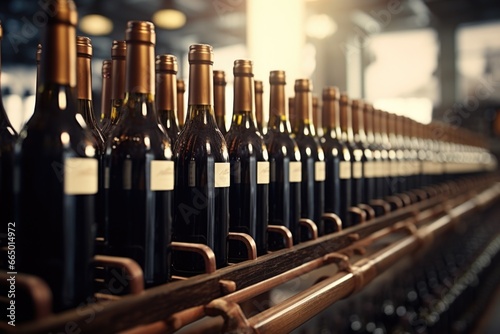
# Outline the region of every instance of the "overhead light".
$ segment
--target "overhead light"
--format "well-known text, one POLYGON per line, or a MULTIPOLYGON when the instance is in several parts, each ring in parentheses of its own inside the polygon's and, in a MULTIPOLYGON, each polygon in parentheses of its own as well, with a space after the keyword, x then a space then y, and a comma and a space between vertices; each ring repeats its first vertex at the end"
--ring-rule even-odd
POLYGON ((107 35, 111 33, 113 29, 113 25, 112 21, 108 18, 104 16, 96 14, 90 14, 92 15, 87 15, 80 19, 79 28, 86 34, 96 36, 100 36, 107 35))
POLYGON ((186 15, 182 12, 178 10, 174 9, 163 9, 154 13, 152 19, 153 22, 157 27, 171 30, 178 29, 184 26, 186 22, 186 15))
POLYGON ((325 14, 315 14, 317 15, 312 15, 308 17, 305 27, 306 35, 313 38, 322 39, 326 37, 335 33, 337 29, 337 25, 334 20, 325 14))

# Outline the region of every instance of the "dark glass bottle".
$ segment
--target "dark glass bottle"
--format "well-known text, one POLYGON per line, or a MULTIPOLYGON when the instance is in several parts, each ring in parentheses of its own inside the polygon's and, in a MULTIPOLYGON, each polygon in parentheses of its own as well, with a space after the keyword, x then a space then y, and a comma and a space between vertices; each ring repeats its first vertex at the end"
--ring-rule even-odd
POLYGON ((225 116, 226 115, 225 96, 226 85, 225 72, 217 70, 213 72, 214 105, 215 118, 218 128, 225 137, 227 130, 225 116))
MULTIPOLYGON (((108 133, 111 125, 111 97, 112 81, 111 77, 112 71, 112 60, 104 60, 102 64, 102 69, 101 73, 102 77, 101 103, 100 124, 103 135, 108 133)), ((104 137, 107 138, 107 136, 104 137)))
POLYGON ((257 127, 259 131, 264 136, 267 132, 267 125, 264 119, 263 104, 263 82, 258 80, 254 80, 255 102, 255 110, 257 127))
MULTIPOLYGON (((8 226, 9 222, 14 222, 13 182, 13 162, 14 146, 17 139, 18 135, 12 126, 9 120, 3 104, 1 92, 0 95, 0 204, 0 223, 2 227, 0 231, 0 246, 7 246, 8 226)), ((0 23, 0 75, 1 73, 1 41, 3 37, 3 30, 0 23)))
POLYGON ((111 125, 108 129, 108 133, 104 133, 105 137, 109 138, 122 117, 124 112, 124 105, 126 82, 126 65, 127 45, 126 41, 118 41, 114 40, 112 46, 111 52, 112 60, 112 71, 111 76, 112 80, 111 95, 111 125))
POLYGON ((376 114, 376 123, 378 127, 376 135, 378 135, 379 144, 381 151, 382 162, 379 167, 379 185, 382 194, 382 198, 391 195, 391 159, 389 155, 390 147, 387 125, 387 119, 384 111, 375 108, 376 114))
MULTIPOLYGON (((229 226, 229 194, 230 172, 229 156, 226 142, 215 121, 213 109, 213 70, 213 51, 211 45, 196 44, 190 46, 188 57, 190 66, 189 73, 189 83, 188 112, 185 124, 177 140, 174 151, 176 165, 175 190, 175 212, 173 230, 173 240, 178 241, 199 243, 208 245, 215 252, 217 268, 224 267, 227 263, 227 244, 226 240, 229 226)), ((203 272, 203 263, 197 255, 188 253, 178 253, 174 258, 173 267, 177 274, 188 275, 203 272)))
POLYGON ((299 79, 295 81, 295 110, 297 114, 295 130, 295 140, 300 150, 302 167, 301 194, 301 217, 311 219, 316 223, 320 236, 324 233, 323 223, 321 217, 324 212, 325 172, 325 164, 323 151, 316 136, 316 131, 312 119, 312 85, 309 79, 299 79))
POLYGON ((174 146, 179 133, 179 129, 177 119, 177 83, 176 79, 177 69, 177 60, 175 56, 171 55, 158 55, 156 58, 156 95, 155 100, 159 123, 163 126, 173 146, 174 146))
MULTIPOLYGON (((301 166, 301 157, 299 149, 295 140, 291 138, 291 133, 290 124, 285 106, 286 101, 285 96, 285 85, 286 83, 284 71, 271 71, 269 80, 270 84, 270 103, 269 108, 270 116, 268 126, 268 132, 265 139, 269 155, 270 167, 269 208, 269 223, 276 225, 284 225, 292 232, 294 243, 300 243, 300 230, 301 184, 302 175, 301 166)), ((271 248, 278 245, 270 245, 271 248)))
POLYGON ((94 138, 98 148, 98 154, 102 155, 104 151, 104 137, 95 117, 94 107, 92 97, 92 73, 91 69, 92 47, 91 41, 89 37, 77 36, 77 88, 78 112, 84 119, 94 138))
MULTIPOLYGON (((325 186, 325 212, 331 212, 336 214, 344 221, 348 214, 348 210, 351 205, 351 200, 350 196, 345 196, 346 189, 350 189, 350 177, 343 176, 342 183, 340 174, 341 164, 344 171, 348 170, 347 176, 350 176, 350 161, 351 157, 348 149, 340 139, 341 137, 340 118, 339 103, 340 93, 338 87, 324 87, 322 94, 322 112, 324 128, 324 134, 320 141, 325 155, 325 169, 326 173, 325 186)), ((334 232, 325 229, 325 233, 329 233, 334 232)))
POLYGON ((178 79, 177 80, 177 115, 179 128, 181 130, 184 125, 185 121, 184 110, 185 109, 184 104, 185 83, 184 80, 178 79))
POLYGON ((371 158, 366 161, 363 166, 363 170, 365 194, 365 198, 364 202, 368 203, 372 200, 378 198, 377 193, 377 176, 376 171, 377 165, 381 160, 380 152, 375 145, 375 138, 373 128, 373 106, 369 103, 364 103, 362 114, 365 133, 365 138, 363 148, 365 151, 365 156, 370 156, 371 158))
POLYGON ((312 123, 314 126, 316 131, 316 135, 319 139, 320 138, 322 137, 324 133, 322 123, 321 111, 319 107, 319 101, 318 96, 314 95, 312 95, 312 123))
POLYGON ((98 192, 95 197, 95 220, 97 229, 96 236, 106 239, 107 229, 107 218, 105 205, 106 205, 104 191, 104 167, 103 156, 105 148, 105 140, 100 128, 95 117, 94 108, 92 97, 91 65, 92 49, 91 41, 88 37, 78 36, 76 41, 77 45, 77 95, 78 103, 77 112, 82 116, 91 132, 97 147, 97 158, 99 162, 99 175, 98 192))
POLYGON ((230 207, 230 231, 248 233, 256 242, 258 255, 264 255, 267 251, 267 229, 269 213, 268 207, 269 179, 270 170, 268 153, 262 136, 257 129, 254 118, 253 101, 253 81, 252 62, 247 60, 236 60, 234 64, 234 91, 233 114, 231 126, 225 137, 228 146, 231 170, 229 201, 230 207))
MULTIPOLYGON (((340 166, 341 190, 341 196, 345 196, 350 198, 351 206, 354 206, 359 203, 361 172, 361 159, 360 155, 354 156, 354 152, 360 151, 354 143, 354 136, 352 126, 352 122, 351 101, 346 93, 340 93, 340 115, 341 137, 349 152, 350 160, 349 162, 345 162, 340 166)), ((352 218, 348 212, 342 220, 344 228, 352 225, 352 218)))
POLYGON ((384 112, 384 117, 386 121, 387 132, 389 143, 388 155, 389 159, 389 190, 388 188, 389 195, 395 195, 400 191, 402 179, 400 176, 400 166, 401 154, 402 152, 400 148, 401 146, 399 139, 396 132, 396 115, 392 113, 384 112))
POLYGON ((98 173, 97 146, 81 115, 77 114, 76 28, 77 14, 74 3, 67 0, 52 1, 55 15, 48 17, 42 38, 44 47, 41 64, 41 78, 34 114, 22 131, 15 149, 14 189, 17 206, 16 233, 17 271, 39 276, 47 282, 52 291, 53 311, 59 311, 75 307, 91 296, 93 279, 94 211, 94 197, 98 189, 98 173))
POLYGON ((323 135, 320 139, 320 143, 323 149, 325 156, 325 172, 326 176, 325 185, 325 212, 330 212, 340 215, 340 204, 341 200, 340 196, 339 155, 342 148, 342 144, 340 140, 340 135, 339 112, 338 107, 339 91, 337 87, 329 86, 322 89, 322 109, 321 114, 323 129, 323 135))
POLYGON ((127 51, 126 58, 126 92, 121 119, 116 125, 107 144, 106 158, 109 168, 109 251, 111 255, 128 257, 133 259, 142 267, 146 288, 165 283, 169 277, 170 261, 168 247, 171 238, 172 206, 174 182, 174 162, 169 138, 158 123, 154 102, 155 85, 154 62, 154 47, 156 37, 153 24, 145 21, 129 21, 126 30, 127 51))
MULTIPOLYGON (((373 188, 372 183, 372 178, 367 178, 364 172, 366 166, 369 166, 373 159, 372 153, 367 142, 363 116, 364 102, 358 99, 354 99, 352 102, 352 120, 354 137, 354 141, 359 150, 361 150, 361 154, 357 153, 361 156, 361 171, 357 170, 356 173, 361 176, 360 186, 357 187, 357 191, 362 192, 356 196, 360 199, 358 203, 368 203, 371 199, 371 193, 373 188)), ((359 169, 359 162, 355 162, 356 166, 357 167, 352 170, 359 169)), ((355 157, 357 152, 355 151, 355 157)))

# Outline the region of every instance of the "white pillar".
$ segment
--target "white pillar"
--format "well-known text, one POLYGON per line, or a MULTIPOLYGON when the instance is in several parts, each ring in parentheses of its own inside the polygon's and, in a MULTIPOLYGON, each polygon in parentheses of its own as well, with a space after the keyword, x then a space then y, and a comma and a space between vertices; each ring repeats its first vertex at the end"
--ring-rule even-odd
POLYGON ((269 95, 269 71, 274 70, 286 70, 287 85, 286 90, 287 97, 294 95, 293 88, 295 79, 302 78, 303 73, 302 68, 303 50, 305 43, 304 21, 305 15, 305 5, 304 0, 247 0, 247 44, 249 57, 254 63, 254 73, 255 79, 264 81, 264 117, 268 119, 269 95))

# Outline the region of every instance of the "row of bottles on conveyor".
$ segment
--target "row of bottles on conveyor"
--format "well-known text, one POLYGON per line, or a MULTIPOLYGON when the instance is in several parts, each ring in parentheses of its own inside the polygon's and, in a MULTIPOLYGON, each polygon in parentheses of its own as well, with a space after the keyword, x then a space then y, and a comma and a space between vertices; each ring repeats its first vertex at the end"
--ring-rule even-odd
POLYGON ((167 283, 172 275, 190 276, 203 271, 203 262, 192 253, 172 253, 169 246, 172 241, 206 244, 215 252, 217 269, 228 265, 228 231, 243 232, 255 239, 258 256, 283 246, 267 234, 267 225, 284 225, 291 231, 295 245, 308 237, 301 234, 300 219, 307 218, 316 224, 320 235, 335 231, 323 225, 322 215, 329 212, 339 215, 345 228, 355 224, 350 215, 350 207, 453 177, 478 173, 491 169, 493 161, 482 140, 465 131, 436 124, 423 125, 406 118, 383 112, 360 100, 354 100, 334 87, 323 88, 321 115, 324 123, 319 137, 313 119, 312 83, 307 79, 296 79, 294 99, 289 112, 285 92, 285 71, 271 71, 269 78, 269 121, 264 123, 262 94, 264 82, 254 83, 251 60, 235 60, 233 71, 234 101, 231 125, 226 131, 224 123, 225 74, 212 69, 214 54, 211 46, 197 43, 189 48, 189 80, 187 85, 176 79, 177 61, 173 55, 155 55, 155 32, 153 24, 143 21, 128 21, 124 41, 115 41, 111 48, 111 59, 103 63, 103 106, 100 123, 94 117, 90 74, 91 40, 85 37, 75 37, 77 14, 72 0, 56 0, 57 14, 48 20, 37 57, 39 66, 35 113, 17 137, 2 109, 1 200, 2 227, 6 230, 8 222, 16 222, 17 271, 41 276, 53 290, 55 311, 75 307, 92 293, 94 240, 98 236, 99 253, 132 258, 142 267, 146 287, 167 283), (184 90, 188 91, 188 107, 182 106, 184 90))
POLYGON ((316 318, 317 323, 311 331, 307 328, 312 326, 303 325, 304 329, 297 331, 304 334, 321 332, 334 333, 382 334, 389 333, 399 334, 408 333, 466 333, 477 332, 478 322, 485 314, 485 308, 494 295, 498 282, 499 270, 495 264, 500 258, 498 253, 490 258, 481 254, 498 230, 494 217, 494 211, 490 211, 485 219, 484 215, 468 218, 473 221, 460 231, 454 231, 416 256, 412 257, 401 267, 396 266, 380 276, 362 291, 331 306, 316 318))

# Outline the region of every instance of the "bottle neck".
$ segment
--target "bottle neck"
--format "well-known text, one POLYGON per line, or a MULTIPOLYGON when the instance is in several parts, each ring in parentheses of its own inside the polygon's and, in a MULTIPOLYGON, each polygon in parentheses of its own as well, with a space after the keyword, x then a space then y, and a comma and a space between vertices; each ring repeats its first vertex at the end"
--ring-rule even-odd
POLYGON ((254 120, 254 116, 253 109, 254 111, 253 90, 253 80, 251 76, 238 75, 234 77, 234 88, 233 111, 233 122, 234 120, 234 115, 240 115, 245 114, 249 119, 254 120))
POLYGON ((212 65, 208 63, 191 63, 189 71, 189 90, 188 103, 190 106, 197 105, 206 105, 213 106, 213 88, 212 84, 213 80, 213 74, 212 65))
POLYGON ((226 113, 225 102, 225 88, 226 90, 225 84, 215 84, 213 90, 214 88, 214 108, 215 116, 219 119, 224 119, 226 113))
POLYGON ((366 141, 368 144, 372 144, 375 142, 375 138, 373 130, 373 115, 371 111, 369 110, 365 110, 363 114, 364 114, 364 125, 366 136, 366 141))
POLYGON ((125 90, 129 98, 132 96, 137 96, 137 94, 141 94, 154 96, 155 90, 155 75, 154 71, 155 65, 154 52, 154 48, 153 44, 148 43, 130 42, 127 45, 126 72, 126 86, 125 90))
POLYGON ((126 67, 127 63, 125 57, 113 57, 112 61, 111 78, 112 82, 111 91, 111 100, 123 100, 125 96, 126 67))
POLYGON ((265 127, 264 121, 263 110, 263 91, 261 90, 256 90, 255 93, 255 113, 257 125, 258 123, 262 129, 265 127))
POLYGON ((327 98, 329 99, 323 99, 322 109, 323 121, 325 131, 325 135, 326 135, 332 138, 339 139, 341 138, 340 118, 339 111, 339 101, 335 99, 327 98))
POLYGON ((61 22, 52 22, 47 25, 45 30, 44 47, 41 60, 43 71, 41 71, 41 78, 42 85, 52 84, 68 86, 72 88, 76 88, 76 31, 75 27, 69 24, 61 22))
POLYGON ((77 98, 80 100, 92 100, 92 94, 91 71, 91 61, 90 57, 84 56, 77 56, 77 79, 78 83, 77 88, 77 98))
POLYGON ((184 124, 184 94, 185 90, 184 88, 184 84, 182 81, 182 84, 178 84, 177 89, 177 110, 178 122, 179 126, 183 126, 184 124))
POLYGON ((353 108, 352 112, 353 122, 353 128, 354 138, 355 142, 360 143, 366 143, 366 135, 364 126, 363 115, 361 108, 357 107, 358 108, 353 108))
POLYGON ((342 135, 342 140, 346 142, 352 143, 354 140, 354 138, 352 126, 352 118, 351 107, 347 104, 341 104, 340 107, 340 124, 342 135))
POLYGON ((156 76, 156 89, 157 89, 155 97, 156 99, 156 106, 158 111, 172 111, 176 119, 177 103, 177 83, 175 74, 162 71, 157 71, 156 76))
POLYGON ((287 113, 285 106, 285 84, 270 84, 270 97, 269 112, 270 114, 268 127, 277 131, 285 133, 290 133, 291 129, 287 113))
POLYGON ((297 114, 296 124, 295 124, 294 128, 297 134, 309 136, 315 136, 316 134, 315 128, 313 123, 312 112, 312 97, 311 92, 299 91, 295 91, 295 110, 297 114))

